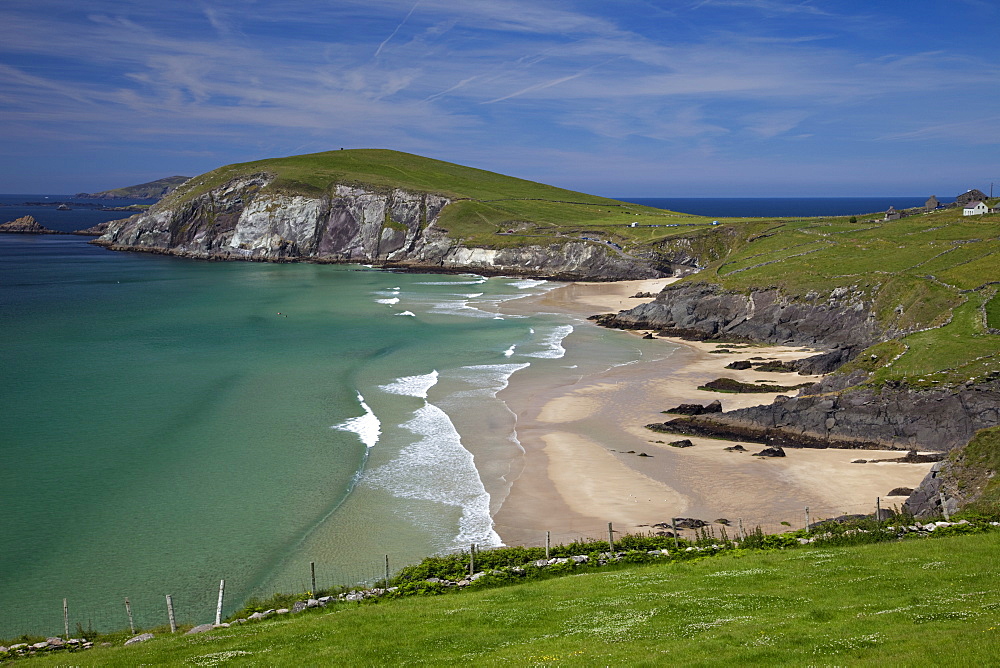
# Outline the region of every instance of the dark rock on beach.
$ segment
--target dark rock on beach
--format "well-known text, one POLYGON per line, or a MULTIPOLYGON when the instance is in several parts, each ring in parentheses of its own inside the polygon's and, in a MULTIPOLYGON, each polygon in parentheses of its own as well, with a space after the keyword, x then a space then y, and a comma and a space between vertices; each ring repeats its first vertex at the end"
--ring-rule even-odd
POLYGON ((758 452, 753 454, 752 456, 759 457, 785 457, 786 455, 784 451, 781 447, 768 447, 758 452))
POLYGON ((693 447, 694 443, 688 439, 684 439, 675 441, 668 443, 671 447, 682 448, 693 447))
POLYGON ((707 405, 703 405, 695 403, 687 404, 681 404, 678 406, 664 411, 664 413, 668 413, 684 415, 699 415, 713 413, 718 413, 722 412, 722 406, 720 401, 716 400, 707 405))

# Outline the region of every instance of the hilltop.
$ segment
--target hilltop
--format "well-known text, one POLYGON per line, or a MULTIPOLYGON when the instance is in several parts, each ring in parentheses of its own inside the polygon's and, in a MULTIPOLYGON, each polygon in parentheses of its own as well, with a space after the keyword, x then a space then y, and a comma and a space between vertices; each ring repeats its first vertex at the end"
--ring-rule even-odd
POLYGON ((93 193, 77 193, 74 197, 81 198, 104 199, 160 199, 171 192, 190 178, 185 176, 171 176, 140 184, 93 193))
POLYGON ((512 273, 553 278, 610 280, 655 277, 672 271, 651 252, 650 243, 711 224, 707 219, 580 193, 473 168, 389 150, 360 149, 278 158, 225 166, 192 179, 146 212, 112 227, 100 242, 117 249, 144 250, 204 258, 284 261, 361 262, 425 270, 475 270, 487 273, 512 273))

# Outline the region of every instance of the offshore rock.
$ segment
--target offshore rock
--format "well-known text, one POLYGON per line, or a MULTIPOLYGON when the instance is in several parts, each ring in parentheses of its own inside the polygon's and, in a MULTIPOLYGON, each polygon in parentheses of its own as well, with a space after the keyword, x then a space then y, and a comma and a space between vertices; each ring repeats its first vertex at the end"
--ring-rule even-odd
POLYGON ((328 194, 320 196, 291 195, 262 191, 274 178, 269 174, 261 173, 237 178, 191 199, 178 201, 169 198, 132 217, 109 223, 107 230, 95 243, 117 250, 143 251, 219 260, 296 261, 371 263, 393 268, 429 271, 474 271, 486 274, 508 274, 572 280, 582 279, 613 280, 660 277, 664 275, 643 260, 629 257, 608 245, 583 241, 500 249, 465 247, 437 225, 441 212, 451 201, 440 195, 337 184, 328 194))
POLYGON ((29 234, 58 234, 58 232, 46 228, 38 223, 30 214, 5 223, 0 224, 0 233, 29 234))

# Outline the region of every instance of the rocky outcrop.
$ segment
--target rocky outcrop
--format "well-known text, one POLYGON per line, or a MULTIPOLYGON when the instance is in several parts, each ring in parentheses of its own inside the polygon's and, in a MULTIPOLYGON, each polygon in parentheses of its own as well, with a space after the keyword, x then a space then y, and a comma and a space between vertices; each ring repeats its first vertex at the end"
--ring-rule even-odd
POLYGON ((106 233, 112 223, 116 223, 121 221, 108 221, 100 223, 88 228, 73 231, 71 234, 85 236, 93 236, 98 237, 106 233))
POLYGON ((955 512, 961 507, 986 512, 995 511, 1000 484, 996 475, 1000 467, 1000 426, 978 431, 967 445, 950 453, 946 459, 934 465, 917 489, 912 492, 906 503, 907 510, 915 516, 933 516, 955 512))
POLYGON ((804 389, 800 397, 779 397, 771 404, 747 408, 711 415, 688 416, 648 426, 655 431, 678 434, 721 437, 787 447, 882 449, 908 450, 915 447, 936 452, 946 452, 967 443, 978 430, 1000 424, 1000 378, 951 388, 919 389, 893 384, 877 388, 862 385, 839 389, 845 379, 836 376, 804 389))
POLYGON ((827 347, 840 352, 823 365, 838 364, 881 339, 884 333, 876 322, 871 306, 864 294, 847 288, 837 288, 825 297, 812 293, 802 300, 789 299, 775 288, 755 289, 746 294, 727 291, 717 285, 699 282, 685 282, 666 287, 653 301, 619 313, 596 317, 600 325, 625 329, 654 329, 667 336, 677 336, 702 340, 715 339, 738 340, 827 347))
POLYGON ((0 233, 27 234, 59 234, 59 232, 48 229, 38 223, 30 214, 5 223, 0 224, 0 233))
POLYGON ((271 175, 260 173, 235 179, 222 186, 192 198, 164 200, 143 213, 112 223, 96 243, 118 250, 139 250, 206 259, 231 260, 345 262, 370 263, 396 268, 429 271, 474 271, 487 274, 514 274, 573 280, 580 279, 614 280, 657 277, 663 274, 642 260, 633 259, 604 244, 581 241, 503 249, 474 248, 463 245, 438 226, 439 216, 451 200, 438 195, 337 184, 326 196, 291 195, 263 190, 273 181, 271 175))

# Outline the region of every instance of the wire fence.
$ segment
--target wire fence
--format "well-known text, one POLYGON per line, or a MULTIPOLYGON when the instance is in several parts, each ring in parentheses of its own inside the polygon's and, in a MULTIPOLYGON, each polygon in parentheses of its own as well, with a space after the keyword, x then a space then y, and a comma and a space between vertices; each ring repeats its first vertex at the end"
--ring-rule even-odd
MULTIPOLYGON (((194 593, 190 586, 183 592, 120 592, 115 603, 110 601, 114 596, 101 596, 99 601, 67 594, 65 599, 46 600, 45 614, 30 614, 32 628, 5 631, 8 641, 21 633, 34 637, 66 634, 78 638, 96 632, 128 631, 135 633, 155 628, 166 630, 170 624, 180 627, 212 622, 239 608, 252 596, 264 600, 280 594, 297 595, 307 592, 336 592, 358 587, 372 586, 396 573, 409 563, 395 563, 391 552, 360 560, 349 566, 312 561, 297 574, 271 583, 266 587, 241 588, 237 582, 229 582, 230 587, 240 592, 235 599, 227 599, 219 580, 199 582, 194 593)), ((695 541, 706 532, 735 541, 757 530, 770 534, 799 530, 823 521, 848 516, 872 516, 879 511, 884 519, 899 512, 902 498, 874 499, 869 503, 842 504, 834 506, 789 506, 787 511, 771 513, 747 512, 741 515, 668 518, 624 530, 610 522, 574 521, 572 526, 530 529, 498 525, 494 528, 512 546, 543 548, 591 540, 615 542, 627 533, 666 536, 695 541)))

